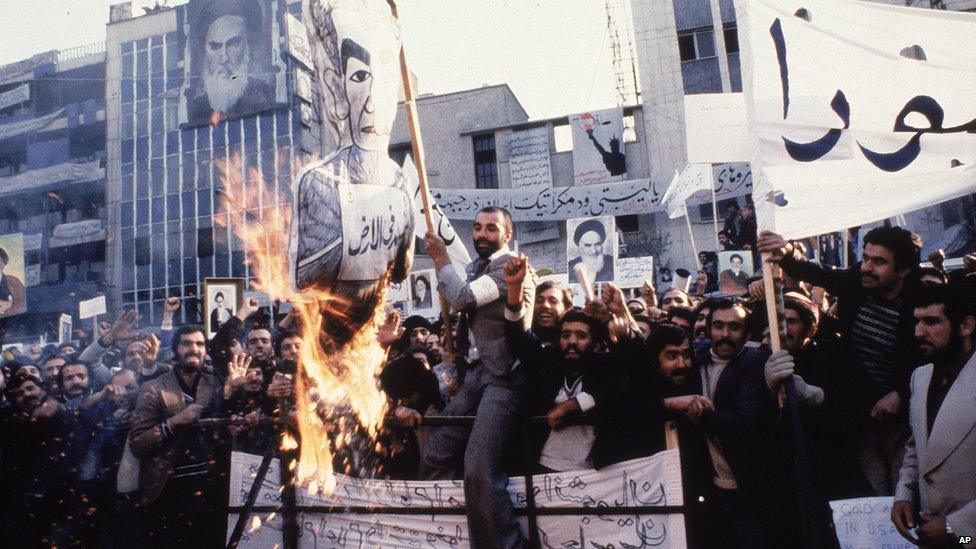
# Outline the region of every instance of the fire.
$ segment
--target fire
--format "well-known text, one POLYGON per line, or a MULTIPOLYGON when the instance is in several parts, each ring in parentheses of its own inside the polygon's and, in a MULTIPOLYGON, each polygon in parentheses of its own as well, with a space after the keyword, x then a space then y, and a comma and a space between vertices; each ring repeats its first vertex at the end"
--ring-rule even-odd
MULTIPOLYGON (((301 440, 297 480, 314 492, 330 494, 335 485, 333 459, 337 452, 357 460, 356 449, 370 447, 362 439, 374 440, 386 412, 386 399, 378 386, 378 374, 387 356, 376 338, 375 325, 382 320, 382 307, 378 307, 372 323, 368 323, 345 344, 339 347, 322 331, 324 319, 342 320, 343 299, 323 289, 293 290, 288 273, 288 237, 292 211, 273 182, 263 182, 259 169, 245 171, 239 157, 227 162, 215 161, 224 186, 220 213, 215 218, 215 223, 229 227, 251 252, 247 262, 255 276, 252 287, 267 294, 271 299, 291 302, 300 319, 298 330, 303 338, 296 382, 296 414, 301 440), (346 448, 355 441, 355 448, 346 448)), ((295 439, 287 435, 282 440, 282 449, 293 449, 299 446, 295 439)), ((344 467, 362 470, 361 464, 345 462, 344 467)))

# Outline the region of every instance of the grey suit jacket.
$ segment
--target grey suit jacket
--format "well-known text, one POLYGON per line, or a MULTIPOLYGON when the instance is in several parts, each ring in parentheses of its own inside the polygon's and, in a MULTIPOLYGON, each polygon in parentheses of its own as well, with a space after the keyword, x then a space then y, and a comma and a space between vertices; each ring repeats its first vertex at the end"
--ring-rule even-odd
MULTIPOLYGON (((470 283, 466 282, 468 273, 460 274, 452 264, 444 267, 437 272, 439 291, 453 309, 459 311, 476 311, 469 327, 474 338, 482 364, 494 375, 504 375, 510 371, 515 361, 515 357, 508 348, 505 337, 505 319, 504 315, 507 290, 503 272, 504 266, 513 255, 507 250, 492 258, 485 273, 470 283)), ((534 274, 528 274, 524 282, 522 303, 527 312, 521 320, 526 330, 531 326, 535 287, 534 274)), ((477 265, 477 260, 468 265, 467 272, 473 273, 477 265)))
POLYGON ((912 434, 908 441, 894 500, 912 502, 918 511, 946 517, 946 522, 957 535, 974 535, 976 531, 976 353, 963 368, 949 391, 935 419, 931 434, 928 434, 926 400, 933 369, 931 364, 916 369, 912 375, 910 385, 911 392, 909 416, 912 434))

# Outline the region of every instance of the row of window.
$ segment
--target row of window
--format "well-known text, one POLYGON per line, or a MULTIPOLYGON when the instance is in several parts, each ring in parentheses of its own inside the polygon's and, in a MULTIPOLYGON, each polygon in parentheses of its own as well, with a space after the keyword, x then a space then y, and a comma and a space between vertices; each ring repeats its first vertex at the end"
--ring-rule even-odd
MULTIPOLYGON (((680 61, 686 61, 715 57, 717 55, 713 30, 710 26, 702 29, 697 29, 679 32, 677 37, 680 61)), ((723 35, 725 43, 726 54, 737 53, 739 49, 736 22, 723 23, 723 35)))

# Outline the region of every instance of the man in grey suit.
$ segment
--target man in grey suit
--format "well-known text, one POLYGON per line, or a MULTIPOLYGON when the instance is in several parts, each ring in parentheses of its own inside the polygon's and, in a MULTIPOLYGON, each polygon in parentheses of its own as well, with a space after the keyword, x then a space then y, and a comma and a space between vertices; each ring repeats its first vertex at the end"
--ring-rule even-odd
POLYGON ((913 436, 908 440, 892 509, 892 521, 903 537, 924 547, 960 546, 960 539, 965 546, 973 547, 972 537, 967 544, 965 537, 976 535, 976 364, 973 341, 976 330, 976 302, 971 287, 961 285, 930 285, 925 287, 914 311, 916 322, 915 336, 921 350, 931 362, 912 373, 909 418, 913 436), (909 530, 916 527, 915 538, 909 530))
MULTIPOLYGON (((506 447, 510 443, 521 412, 525 376, 524 367, 517 367, 504 337, 507 287, 504 276, 504 266, 513 255, 508 246, 513 228, 510 213, 502 207, 490 206, 478 212, 473 229, 473 241, 479 257, 461 275, 452 264, 443 242, 435 233, 427 233, 425 240, 428 255, 437 270, 438 289, 451 308, 462 313, 456 345, 458 354, 467 358, 470 365, 462 386, 442 414, 450 416, 476 415, 473 427, 439 427, 432 430, 422 454, 421 477, 430 480, 456 478, 462 455, 464 486, 471 546, 478 548, 502 548, 521 547, 525 542, 514 516, 506 487, 508 480, 502 465, 506 447)), ((523 306, 529 313, 522 318, 526 331, 530 325, 535 285, 534 278, 528 277, 523 290, 523 306)))

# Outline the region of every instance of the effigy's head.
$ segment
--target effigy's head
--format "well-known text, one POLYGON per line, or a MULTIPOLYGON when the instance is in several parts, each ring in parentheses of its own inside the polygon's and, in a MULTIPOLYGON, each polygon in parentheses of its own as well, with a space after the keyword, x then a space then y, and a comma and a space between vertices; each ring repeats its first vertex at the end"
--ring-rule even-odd
POLYGON ((401 45, 399 24, 393 17, 389 4, 384 0, 305 0, 303 4, 305 20, 320 97, 319 111, 328 122, 340 149, 352 145, 371 151, 387 151, 392 127, 396 114, 400 82, 399 55, 401 45))

